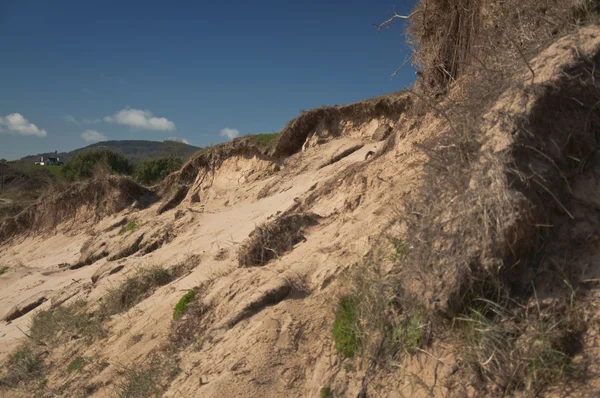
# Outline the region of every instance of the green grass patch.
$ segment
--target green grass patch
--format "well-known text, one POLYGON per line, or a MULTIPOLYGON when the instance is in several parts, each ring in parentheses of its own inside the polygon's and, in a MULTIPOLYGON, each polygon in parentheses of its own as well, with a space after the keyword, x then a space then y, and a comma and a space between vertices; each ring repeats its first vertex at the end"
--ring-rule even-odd
POLYGON ((267 133, 263 134, 259 134, 252 137, 258 144, 265 146, 270 146, 274 145, 277 141, 279 133, 267 133))
POLYGON ((191 301, 195 298, 196 294, 196 290, 190 290, 181 298, 174 308, 173 315, 173 320, 179 320, 186 312, 191 301))
POLYGON ((422 316, 420 312, 417 312, 407 317, 398 325, 388 327, 386 331, 386 343, 385 347, 390 354, 395 354, 399 349, 411 354, 415 353, 420 346, 422 337, 422 316))
POLYGON ((320 398, 333 398, 333 394, 330 387, 329 386, 325 386, 320 389, 320 393, 319 394, 320 398))
POLYGON ((0 266, 0 275, 2 275, 7 272, 7 270, 10 268, 7 266, 0 266))
POLYGON ((51 166, 42 166, 44 167, 56 178, 60 180, 64 178, 63 177, 61 171, 63 167, 64 166, 53 165, 49 165, 51 166))
POLYGON ((409 353, 413 353, 420 346, 422 333, 422 321, 420 313, 416 313, 409 317, 405 330, 404 347, 409 353))
POLYGON ((80 372, 85 366, 88 362, 87 358, 81 357, 77 357, 77 358, 71 361, 67 368, 67 372, 70 374, 76 372, 80 372))
POLYGON ((134 231, 139 228, 138 224, 134 221, 131 221, 124 226, 126 232, 130 232, 134 231))
POLYGON ((400 240, 396 238, 392 238, 391 241, 394 246, 395 255, 396 259, 402 258, 404 255, 406 251, 406 247, 404 243, 400 240))
POLYGON ((355 298, 345 296, 340 299, 336 313, 335 319, 332 330, 332 334, 335 345, 335 349, 346 357, 350 358, 353 357, 358 350, 359 346, 359 339, 357 334, 357 330, 359 326, 358 305, 355 298))

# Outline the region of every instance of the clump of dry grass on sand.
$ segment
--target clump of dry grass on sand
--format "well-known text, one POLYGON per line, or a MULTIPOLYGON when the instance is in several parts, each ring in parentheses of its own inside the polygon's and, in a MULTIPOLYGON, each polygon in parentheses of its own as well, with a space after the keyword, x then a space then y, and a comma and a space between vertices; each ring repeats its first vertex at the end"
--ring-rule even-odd
POLYGON ((243 244, 238 253, 238 264, 242 267, 261 266, 274 259, 293 249, 293 247, 304 239, 304 229, 317 224, 319 219, 318 215, 312 214, 298 214, 282 215, 272 221, 261 224, 254 230, 243 244))

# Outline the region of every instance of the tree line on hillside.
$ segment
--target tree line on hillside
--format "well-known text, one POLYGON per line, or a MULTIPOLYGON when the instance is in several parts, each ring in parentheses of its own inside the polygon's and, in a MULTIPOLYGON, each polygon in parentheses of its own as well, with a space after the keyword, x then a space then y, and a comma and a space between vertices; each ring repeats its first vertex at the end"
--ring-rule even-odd
POLYGON ((82 152, 73 157, 66 165, 62 167, 61 173, 64 178, 69 181, 74 181, 93 177, 95 173, 103 171, 112 174, 118 174, 131 176, 137 182, 144 185, 152 185, 159 182, 171 173, 179 169, 183 163, 183 159, 176 157, 163 157, 145 160, 135 164, 131 163, 123 154, 104 149, 102 150, 93 150, 82 152))

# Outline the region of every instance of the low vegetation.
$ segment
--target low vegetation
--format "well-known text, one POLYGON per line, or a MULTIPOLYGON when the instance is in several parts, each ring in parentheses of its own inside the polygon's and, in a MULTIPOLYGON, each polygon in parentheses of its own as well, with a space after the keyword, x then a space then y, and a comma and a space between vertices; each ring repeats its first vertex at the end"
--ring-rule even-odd
POLYGON ((185 347, 194 344, 201 346, 203 342, 203 335, 209 324, 206 317, 208 309, 195 293, 195 299, 191 300, 185 307, 185 313, 177 317, 177 307, 174 311, 174 319, 171 328, 169 340, 172 347, 185 347))
POLYGON ((179 170, 183 163, 183 159, 176 157, 162 157, 144 160, 134 165, 123 154, 107 150, 101 150, 100 149, 83 151, 74 156, 66 165, 59 168, 62 177, 69 181, 74 181, 93 177, 98 172, 105 172, 110 174, 125 175, 129 175, 137 182, 144 185, 152 185, 159 182, 172 172, 179 170))
MULTIPOLYGON (((357 355, 382 363, 388 360, 396 360, 402 355, 411 355, 418 351, 423 343, 428 323, 422 310, 417 303, 406 299, 398 281, 382 270, 380 264, 384 261, 396 261, 396 256, 390 257, 387 251, 377 247, 359 263, 352 266, 343 277, 343 286, 337 307, 332 329, 332 334, 336 350, 346 357, 351 358, 357 355)), ((398 245, 393 245, 395 255, 397 255, 398 245)))
POLYGON ((28 384, 34 381, 42 380, 44 375, 45 365, 42 356, 42 352, 34 345, 30 342, 26 342, 19 346, 9 357, 2 369, 0 380, 0 388, 3 387, 15 388, 21 384, 28 384))
POLYGON ((341 298, 336 312, 335 319, 332 330, 332 334, 336 350, 343 354, 345 357, 352 358, 358 350, 360 341, 358 336, 360 327, 358 309, 358 305, 355 298, 346 296, 341 298))
POLYGON ((182 158, 170 157, 163 157, 159 158, 145 160, 135 165, 132 177, 137 182, 144 185, 153 185, 163 180, 169 174, 180 169, 183 163, 182 158))
POLYGON ((0 266, 0 275, 2 275, 8 271, 9 267, 7 266, 0 266))
POLYGON ((333 398, 333 394, 330 387, 329 386, 325 386, 320 389, 319 396, 321 398, 333 398))
POLYGON ((404 329, 402 345, 406 351, 410 353, 414 353, 419 347, 421 343, 422 335, 422 318, 421 314, 417 312, 409 317, 404 329))
POLYGON ((49 180, 62 178, 61 172, 62 166, 42 166, 34 164, 34 162, 15 161, 6 162, 5 167, 13 170, 13 172, 5 172, 5 185, 11 182, 12 178, 16 178, 23 177, 45 179, 49 180))
POLYGON ((106 172, 110 174, 129 175, 133 172, 133 166, 126 157, 122 154, 107 150, 87 150, 77 154, 62 167, 62 174, 65 179, 69 181, 74 181, 93 177, 96 172, 106 172))
POLYGON ((238 264, 242 267, 257 266, 261 266, 274 259, 293 249, 294 245, 300 242, 304 239, 304 228, 318 224, 319 217, 315 214, 311 213, 305 214, 293 214, 281 216, 272 221, 261 224, 252 232, 243 244, 238 253, 238 264))
POLYGON ((483 299, 473 301, 466 313, 457 318, 458 325, 462 330, 462 357, 472 368, 486 380, 501 387, 503 391, 523 390, 536 395, 547 385, 561 381, 565 376, 580 371, 572 362, 572 354, 576 351, 578 342, 573 336, 583 332, 585 327, 580 314, 569 309, 565 312, 536 308, 529 312, 522 308, 511 308, 483 299))
POLYGON ((42 310, 35 313, 31 321, 29 333, 30 337, 36 341, 44 344, 48 346, 55 346, 72 340, 79 339, 89 342, 96 338, 104 335, 105 331, 97 314, 86 312, 87 307, 87 303, 83 301, 79 301, 67 306, 62 306, 52 309, 42 310))
POLYGON ((3 177, 3 182, 0 193, 0 220, 10 217, 14 217, 24 209, 34 203, 43 193, 47 188, 62 179, 56 176, 54 167, 39 166, 32 163, 27 163, 19 161, 12 161, 0 165, 3 177))
POLYGON ((271 147, 275 145, 279 136, 279 133, 267 133, 263 134, 259 134, 251 136, 250 136, 252 140, 253 140, 259 144, 266 147, 271 147))
POLYGON ((131 308, 144 299, 151 295, 154 290, 159 287, 167 284, 174 280, 179 274, 180 269, 176 267, 170 270, 157 266, 149 266, 151 267, 138 268, 133 275, 129 276, 119 285, 115 287, 111 287, 103 298, 100 307, 100 314, 105 317, 124 312, 131 308))
POLYGON ((390 239, 394 247, 395 253, 395 257, 396 259, 400 259, 404 254, 406 250, 406 246, 405 245, 400 239, 396 238, 392 238, 390 239))
POLYGON ((135 231, 139 227, 135 220, 133 220, 129 222, 123 227, 125 232, 130 232, 135 231))
POLYGON ((176 305, 173 312, 173 319, 178 320, 184 315, 188 308, 190 304, 196 296, 196 290, 190 290, 182 297, 176 305))
POLYGON ((88 364, 89 360, 87 358, 79 356, 71 361, 67 367, 67 371, 69 374, 82 371, 86 364, 88 364))
POLYGON ((178 355, 163 348, 155 352, 151 353, 150 357, 146 363, 138 364, 133 364, 120 370, 120 377, 116 380, 114 393, 117 397, 126 398, 137 398, 160 397, 167 388, 171 382, 180 371, 178 355))
POLYGON ((154 366, 150 366, 140 367, 134 366, 125 370, 121 378, 116 385, 116 393, 119 398, 141 398, 156 397, 160 396, 161 388, 158 379, 158 369, 154 366))

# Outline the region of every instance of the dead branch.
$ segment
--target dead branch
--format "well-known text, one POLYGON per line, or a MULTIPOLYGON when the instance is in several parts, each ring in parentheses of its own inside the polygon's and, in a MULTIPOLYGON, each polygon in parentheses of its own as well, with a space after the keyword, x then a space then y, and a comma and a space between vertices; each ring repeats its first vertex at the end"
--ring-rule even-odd
POLYGON ((393 15, 387 20, 380 24, 372 24, 377 27, 377 33, 379 33, 381 29, 382 28, 387 25, 391 24, 395 19, 405 19, 405 20, 410 18, 420 10, 415 11, 408 15, 400 15, 396 12, 395 5, 393 8, 393 15))
POLYGON ((414 57, 415 53, 413 52, 410 57, 409 57, 392 73, 391 77, 394 77, 406 64, 407 63, 414 57))
POLYGON ((452 121, 445 111, 440 108, 434 104, 422 95, 413 90, 409 88, 405 90, 414 95, 420 99, 428 106, 434 110, 437 114, 442 116, 448 122, 450 127, 457 136, 459 136, 460 135, 454 125, 452 121))
POLYGON ((526 64, 532 75, 531 85, 532 84, 533 84, 535 80, 535 72, 525 56, 522 50, 518 44, 508 35, 506 35, 506 36, 516 49, 524 62, 526 64))

